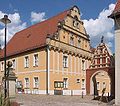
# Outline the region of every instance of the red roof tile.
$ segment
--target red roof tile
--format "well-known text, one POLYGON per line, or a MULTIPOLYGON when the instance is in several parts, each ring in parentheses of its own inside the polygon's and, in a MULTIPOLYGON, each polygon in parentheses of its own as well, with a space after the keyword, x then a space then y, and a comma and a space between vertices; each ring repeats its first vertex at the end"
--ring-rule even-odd
POLYGON ((115 18, 115 16, 120 15, 120 0, 117 0, 115 7, 111 15, 107 17, 115 18))
MULTIPOLYGON (((58 22, 61 21, 68 15, 69 11, 70 10, 67 10, 49 19, 44 21, 31 26, 15 34, 12 39, 8 42, 7 47, 7 56, 9 56, 24 52, 28 50, 29 50, 40 47, 45 45, 46 41, 46 38, 48 34, 53 35, 57 30, 58 22)), ((2 50, 0 54, 0 57, 3 57, 3 54, 4 50, 2 50)))
POLYGON ((90 47, 91 53, 93 54, 94 53, 96 49, 92 47, 90 47))
POLYGON ((120 0, 117 1, 114 11, 113 12, 113 13, 120 12, 120 0))

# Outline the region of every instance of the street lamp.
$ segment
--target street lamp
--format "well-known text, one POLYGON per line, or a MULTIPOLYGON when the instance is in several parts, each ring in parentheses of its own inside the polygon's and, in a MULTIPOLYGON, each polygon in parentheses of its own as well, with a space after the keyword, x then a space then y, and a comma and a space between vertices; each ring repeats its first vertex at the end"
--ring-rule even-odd
POLYGON ((4 22, 5 28, 5 38, 4 47, 5 45, 4 50, 4 75, 5 85, 3 86, 5 86, 4 90, 5 96, 6 99, 7 95, 7 89, 6 76, 6 42, 7 28, 7 24, 11 23, 10 18, 9 20, 7 15, 3 15, 5 16, 1 19, 0 20, 3 24, 4 22))

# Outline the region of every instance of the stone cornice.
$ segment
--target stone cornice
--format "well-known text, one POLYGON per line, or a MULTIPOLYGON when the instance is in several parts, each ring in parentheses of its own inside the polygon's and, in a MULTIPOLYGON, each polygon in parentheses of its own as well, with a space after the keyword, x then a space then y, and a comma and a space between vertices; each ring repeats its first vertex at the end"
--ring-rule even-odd
POLYGON ((85 59, 89 59, 90 60, 92 56, 91 53, 91 52, 84 50, 83 50, 79 48, 74 47, 70 45, 68 45, 62 42, 59 42, 55 40, 56 44, 57 45, 54 45, 55 43, 54 44, 50 43, 49 47, 50 45, 50 50, 58 51, 59 52, 63 52, 65 54, 76 56, 81 57, 85 59), (59 43, 59 44, 58 45, 58 43, 59 43))

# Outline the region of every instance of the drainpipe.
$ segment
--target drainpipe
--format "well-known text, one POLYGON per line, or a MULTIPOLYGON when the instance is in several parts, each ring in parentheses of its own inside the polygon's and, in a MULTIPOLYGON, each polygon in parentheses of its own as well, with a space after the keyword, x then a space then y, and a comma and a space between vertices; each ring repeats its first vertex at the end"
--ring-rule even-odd
POLYGON ((50 54, 49 45, 47 45, 46 54, 46 94, 49 95, 50 91, 50 54))

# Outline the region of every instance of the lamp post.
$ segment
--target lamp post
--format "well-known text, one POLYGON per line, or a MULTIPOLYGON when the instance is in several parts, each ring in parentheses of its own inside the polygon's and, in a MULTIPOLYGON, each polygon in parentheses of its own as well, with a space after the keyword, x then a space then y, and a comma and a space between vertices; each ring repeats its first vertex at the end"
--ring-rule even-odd
POLYGON ((5 99, 7 96, 7 89, 6 76, 6 42, 7 28, 7 24, 11 23, 10 18, 9 20, 7 15, 3 15, 5 16, 1 19, 0 20, 3 24, 4 22, 5 28, 5 38, 4 47, 5 45, 4 50, 4 74, 5 86, 4 84, 5 89, 4 87, 5 99))

